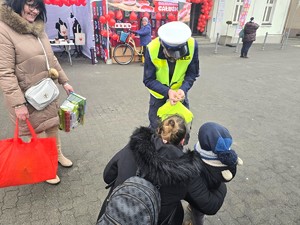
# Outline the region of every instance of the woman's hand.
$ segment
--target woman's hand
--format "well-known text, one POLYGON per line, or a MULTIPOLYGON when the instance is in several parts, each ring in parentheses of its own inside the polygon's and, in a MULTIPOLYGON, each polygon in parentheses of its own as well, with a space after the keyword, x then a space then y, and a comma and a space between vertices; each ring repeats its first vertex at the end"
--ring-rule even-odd
POLYGON ((24 121, 29 118, 29 113, 27 108, 26 105, 22 104, 24 105, 22 105, 15 107, 15 112, 16 116, 19 120, 23 120, 24 121))
POLYGON ((71 92, 74 92, 74 90, 72 86, 70 84, 66 83, 63 85, 63 86, 68 96, 71 92))

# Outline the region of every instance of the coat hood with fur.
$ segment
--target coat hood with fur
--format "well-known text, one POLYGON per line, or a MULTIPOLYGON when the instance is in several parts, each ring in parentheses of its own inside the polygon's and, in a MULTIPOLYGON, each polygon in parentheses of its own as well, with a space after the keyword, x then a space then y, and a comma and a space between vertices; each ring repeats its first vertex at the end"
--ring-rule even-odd
POLYGON ((148 176, 146 176, 149 180, 156 181, 160 184, 171 184, 184 182, 201 173, 200 172, 202 167, 200 158, 197 152, 192 151, 188 151, 184 154, 180 148, 170 144, 164 144, 160 138, 155 135, 153 131, 149 128, 141 127, 136 129, 132 135, 129 144, 135 158, 136 163, 138 168, 142 168, 142 171, 148 176))
POLYGON ((44 30, 44 22, 40 20, 33 23, 30 23, 24 19, 18 14, 11 9, 11 7, 7 6, 3 0, 0 0, 0 20, 16 31, 17 33, 24 34, 32 34, 35 36, 41 36, 44 30))

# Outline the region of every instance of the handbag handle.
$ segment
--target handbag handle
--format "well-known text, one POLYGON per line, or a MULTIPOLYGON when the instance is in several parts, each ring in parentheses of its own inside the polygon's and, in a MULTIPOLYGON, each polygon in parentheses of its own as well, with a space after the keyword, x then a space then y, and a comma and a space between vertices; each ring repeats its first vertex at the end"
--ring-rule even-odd
POLYGON ((44 46, 41 41, 39 37, 37 38, 43 50, 45 56, 47 69, 49 72, 50 68, 50 67, 48 59, 44 46))
MULTIPOLYGON (((30 132, 33 140, 36 140, 37 138, 36 131, 35 133, 34 129, 30 123, 28 119, 26 119, 26 122, 30 132)), ((17 140, 19 135, 18 136, 19 132, 19 128, 18 123, 19 125, 19 121, 17 118, 16 123, 16 125, 14 137, 14 141, 16 141, 17 140)))

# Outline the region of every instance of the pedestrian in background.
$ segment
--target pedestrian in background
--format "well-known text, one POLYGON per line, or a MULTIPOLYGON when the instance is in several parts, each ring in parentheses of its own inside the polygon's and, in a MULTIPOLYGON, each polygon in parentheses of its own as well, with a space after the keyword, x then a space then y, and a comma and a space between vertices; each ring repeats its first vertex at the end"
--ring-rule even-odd
MULTIPOLYGON (((51 77, 56 84, 61 84, 67 93, 73 92, 72 86, 68 84, 68 78, 62 69, 52 50, 49 40, 45 32, 45 23, 47 19, 45 5, 43 0, 1 0, 0 7, 0 43, 1 47, 0 62, 0 87, 3 92, 6 105, 14 124, 18 118, 20 136, 29 136, 30 134, 25 121, 28 118, 39 137, 55 137, 57 142, 58 154, 58 162, 65 167, 71 167, 73 163, 62 154, 60 140, 58 136, 59 119, 58 114, 58 99, 55 100, 42 110, 36 110, 34 107, 27 103, 24 95, 25 91, 45 78, 51 77), (47 63, 51 69, 48 70, 47 63)), ((46 181, 51 184, 57 184, 61 181, 57 175, 56 178, 46 181)))
POLYGON ((143 17, 142 20, 142 24, 141 28, 137 31, 131 31, 134 33, 140 36, 140 45, 142 48, 142 55, 143 53, 142 60, 142 65, 144 65, 144 61, 145 57, 146 47, 151 41, 151 26, 147 17, 143 17))
POLYGON ((157 116, 157 110, 169 100, 171 104, 175 104, 179 101, 181 101, 185 107, 189 108, 188 93, 194 82, 199 75, 198 45, 196 40, 191 37, 191 29, 185 24, 178 21, 163 24, 158 30, 158 37, 153 40, 148 44, 145 59, 144 73, 143 82, 150 92, 149 110, 148 115, 151 128, 156 129, 158 125, 159 118, 157 116))
POLYGON ((244 27, 244 37, 242 38, 243 46, 242 44, 241 54, 240 58, 248 58, 248 52, 252 44, 256 39, 256 31, 259 27, 259 25, 257 23, 253 22, 254 18, 255 17, 251 17, 249 22, 246 23, 244 27))

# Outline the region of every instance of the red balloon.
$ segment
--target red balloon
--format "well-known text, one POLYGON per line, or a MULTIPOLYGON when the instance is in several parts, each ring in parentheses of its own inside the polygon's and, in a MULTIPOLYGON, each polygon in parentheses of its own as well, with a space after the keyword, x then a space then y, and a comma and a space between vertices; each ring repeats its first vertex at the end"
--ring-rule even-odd
POLYGON ((52 0, 52 4, 55 5, 59 5, 60 4, 60 0, 52 0))
POLYGON ((135 12, 133 10, 130 14, 129 19, 132 21, 136 21, 137 20, 137 16, 135 12))
POLYGON ((44 0, 44 3, 47 4, 52 4, 51 1, 52 0, 44 0))
POLYGON ((81 4, 79 0, 76 0, 75 3, 76 6, 80 6, 80 4, 81 4))
POLYGON ((101 34, 103 37, 107 37, 107 31, 106 30, 102 30, 101 33, 101 34))
POLYGON ((76 3, 76 0, 69 0, 70 4, 72 5, 76 3))
POLYGON ((114 12, 110 10, 111 11, 108 11, 109 16, 110 14, 110 18, 113 18, 111 19, 115 18, 115 13, 114 12))
POLYGON ((144 12, 143 17, 147 17, 149 19, 150 18, 150 14, 148 12, 144 12))
POLYGON ((169 13, 168 16, 169 21, 175 21, 176 19, 174 14, 173 13, 169 13))
POLYGON ((68 0, 63 0, 63 4, 67 6, 71 6, 70 1, 68 0))
POLYGON ((107 23, 106 22, 106 18, 104 16, 100 16, 99 21, 101 24, 107 23))
POLYGON ((119 36, 117 34, 113 34, 112 37, 113 40, 118 40, 119 36))
POLYGON ((162 17, 160 12, 157 12, 156 15, 156 20, 161 20, 162 17))
POLYGON ((121 10, 119 10, 116 12, 116 16, 115 16, 117 20, 122 20, 123 18, 123 14, 121 10))
POLYGON ((108 22, 109 26, 113 27, 115 24, 116 23, 115 19, 110 19, 108 22))
POLYGON ((109 14, 106 14, 105 17, 106 21, 109 21, 111 18, 109 14))

